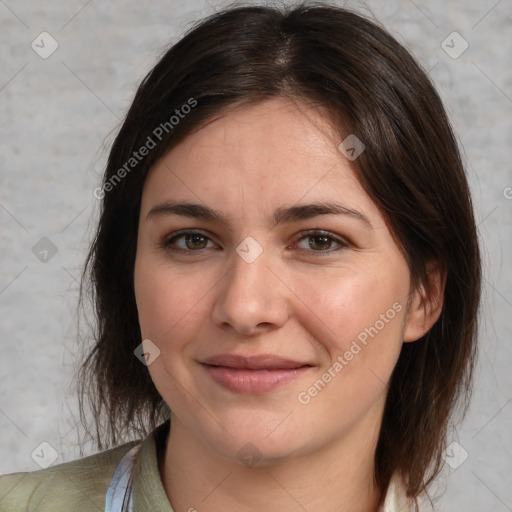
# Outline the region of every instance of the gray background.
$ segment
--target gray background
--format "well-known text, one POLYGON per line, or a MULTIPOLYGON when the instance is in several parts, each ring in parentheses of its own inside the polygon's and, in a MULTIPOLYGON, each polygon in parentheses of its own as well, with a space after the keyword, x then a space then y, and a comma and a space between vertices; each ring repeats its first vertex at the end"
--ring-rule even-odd
MULTIPOLYGON (((77 361, 76 306, 79 275, 99 208, 91 192, 98 186, 109 146, 140 80, 155 63, 163 48, 176 40, 193 22, 228 3, 195 1, 177 2, 166 0, 113 2, 76 0, 65 2, 0 0, 1 65, 0 70, 1 153, 0 212, 0 295, 1 321, 0 367, 0 473, 40 469, 30 454, 45 440, 59 453, 55 464, 77 458, 77 410, 73 384, 77 361), (48 32, 60 45, 53 55, 43 60, 30 46, 43 30, 48 32), (58 250, 45 256, 32 247, 46 236, 58 250)), ((349 1, 346 5, 367 14, 373 13, 420 61, 438 87, 460 140, 472 189, 484 255, 485 268, 480 355, 472 404, 467 418, 451 436, 470 455, 456 470, 446 466, 436 491, 443 495, 436 503, 437 511, 512 511, 512 405, 511 338, 512 290, 510 265, 512 250, 512 164, 512 0, 484 0, 476 2, 395 0, 363 4, 349 1), (442 42, 455 30, 470 46, 456 59, 444 52, 442 42)), ((453 52, 461 51, 462 40, 448 40, 453 52)))

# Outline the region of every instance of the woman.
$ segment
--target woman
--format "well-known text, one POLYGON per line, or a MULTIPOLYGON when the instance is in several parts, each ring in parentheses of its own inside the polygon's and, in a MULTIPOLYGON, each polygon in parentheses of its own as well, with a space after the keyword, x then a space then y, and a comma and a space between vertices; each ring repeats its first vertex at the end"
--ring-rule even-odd
POLYGON ((448 422, 458 400, 467 400, 474 362, 480 283, 480 258, 469 190, 457 145, 439 97, 427 77, 408 52, 381 27, 350 11, 318 3, 281 9, 261 6, 231 8, 205 19, 171 48, 142 82, 110 153, 103 184, 93 194, 102 201, 101 217, 83 275, 84 287, 90 280, 98 322, 95 345, 81 368, 81 407, 88 393, 96 425, 99 454, 36 472, 7 475, 0 479, 1 510, 159 511, 282 510, 413 511, 440 470, 448 422), (132 432, 141 432, 144 440, 120 444, 132 432))

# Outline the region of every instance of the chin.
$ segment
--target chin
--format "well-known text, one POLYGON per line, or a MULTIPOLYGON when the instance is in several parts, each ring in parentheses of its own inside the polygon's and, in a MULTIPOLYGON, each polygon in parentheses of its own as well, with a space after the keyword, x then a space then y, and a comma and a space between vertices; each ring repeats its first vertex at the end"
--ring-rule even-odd
POLYGON ((218 446, 216 450, 222 450, 221 455, 225 458, 242 466, 250 468, 256 467, 261 468, 275 466, 294 457, 300 452, 303 447, 303 441, 296 443, 279 439, 271 441, 267 438, 249 440, 247 435, 236 436, 228 446, 218 446))
POLYGON ((304 436, 304 431, 299 429, 292 429, 286 426, 286 414, 266 414, 255 410, 251 412, 243 412, 241 416, 235 419, 232 415, 227 423, 230 436, 224 430, 207 433, 203 436, 207 439, 207 444, 219 455, 223 458, 248 467, 265 467, 278 464, 303 452, 307 451, 307 441, 304 436))

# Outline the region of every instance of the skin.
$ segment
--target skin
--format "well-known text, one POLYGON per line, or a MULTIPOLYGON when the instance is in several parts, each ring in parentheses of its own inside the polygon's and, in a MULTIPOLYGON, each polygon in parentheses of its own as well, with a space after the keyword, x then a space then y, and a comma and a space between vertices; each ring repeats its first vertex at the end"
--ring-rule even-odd
POLYGON ((428 308, 420 289, 411 293, 410 269, 376 206, 360 185, 347 158, 337 149, 340 141, 320 110, 280 98, 230 111, 189 136, 158 161, 150 171, 143 189, 134 280, 142 336, 157 346, 161 354, 147 367, 157 388, 172 411, 171 428, 161 469, 164 488, 175 511, 313 511, 376 511, 383 492, 375 485, 373 461, 390 377, 403 343, 420 338, 438 318, 442 304, 442 286, 428 308), (266 353, 304 362, 313 366, 299 378, 269 393, 236 394, 215 383, 197 361, 223 352, 250 355, 266 353), (348 350, 356 337, 394 306, 396 313, 361 349, 308 403, 299 403, 298 394, 306 391, 348 350), (276 225, 271 216, 277 208, 322 202, 335 201, 366 216, 371 226, 351 215, 327 214, 276 225), (154 206, 169 201, 200 203, 220 211, 229 223, 161 213, 147 216, 154 206), (253 237, 264 251, 250 264, 235 251, 246 237, 253 237), (182 236, 163 248, 161 243, 182 229, 198 229, 205 238, 189 240, 182 236), (248 467, 237 453, 249 442, 258 464, 248 467), (330 232, 328 240, 304 232, 317 229, 330 232), (172 252, 173 246, 189 253, 172 252))

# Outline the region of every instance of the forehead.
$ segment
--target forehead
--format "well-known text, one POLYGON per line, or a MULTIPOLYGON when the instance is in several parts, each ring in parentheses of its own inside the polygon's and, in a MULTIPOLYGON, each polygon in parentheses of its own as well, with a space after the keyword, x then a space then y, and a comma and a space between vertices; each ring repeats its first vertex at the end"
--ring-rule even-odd
POLYGON ((348 207, 356 207, 370 215, 376 215, 376 207, 361 186, 349 161, 338 149, 341 139, 324 112, 317 108, 279 98, 236 109, 222 115, 187 137, 157 162, 150 171, 143 191, 143 208, 147 211, 151 203, 171 199, 182 198, 226 208, 261 211, 265 209, 274 209, 285 203, 290 204, 320 200, 342 201, 348 207))

